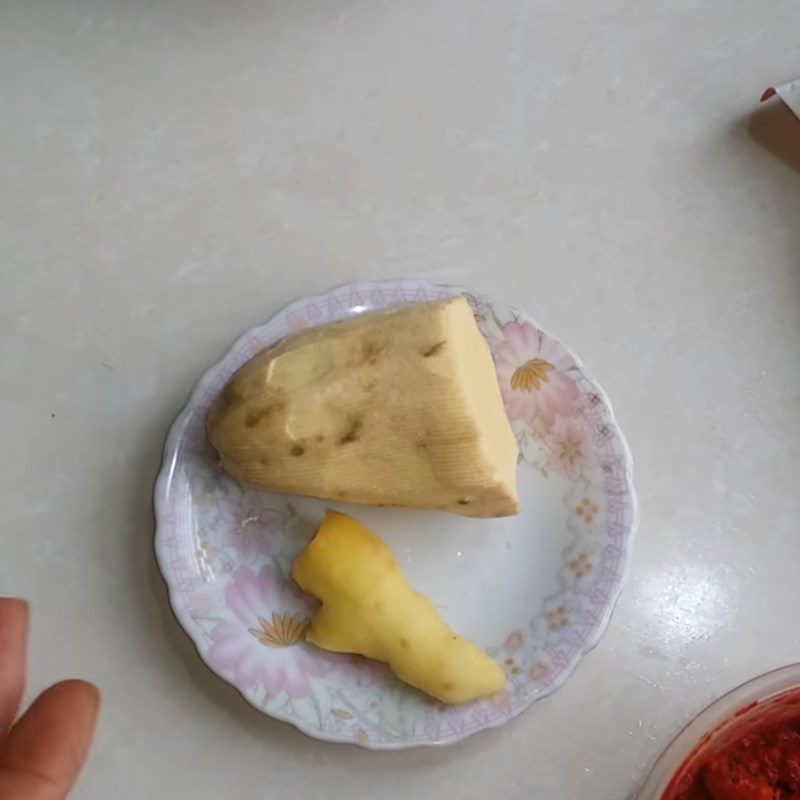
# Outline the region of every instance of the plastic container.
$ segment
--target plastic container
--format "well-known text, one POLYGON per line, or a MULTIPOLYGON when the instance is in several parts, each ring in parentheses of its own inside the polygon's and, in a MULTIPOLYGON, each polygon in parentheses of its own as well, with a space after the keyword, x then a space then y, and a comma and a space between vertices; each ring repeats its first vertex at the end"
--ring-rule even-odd
POLYGON ((800 664, 792 664, 753 679, 726 694, 701 711, 670 743, 656 762, 637 796, 637 800, 660 800, 668 789, 710 752, 733 742, 747 731, 767 720, 771 724, 800 717, 800 664))

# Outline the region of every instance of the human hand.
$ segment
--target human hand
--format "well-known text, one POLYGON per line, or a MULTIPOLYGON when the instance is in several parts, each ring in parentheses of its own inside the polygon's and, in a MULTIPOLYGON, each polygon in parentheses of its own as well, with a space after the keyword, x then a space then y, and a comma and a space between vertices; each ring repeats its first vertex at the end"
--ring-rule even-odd
POLYGON ((22 600, 0 598, 0 799, 5 800, 63 800, 73 785, 86 758, 93 734, 100 701, 99 691, 91 684, 76 680, 64 681, 49 688, 38 697, 23 716, 14 724, 23 695, 26 673, 26 651, 28 631, 28 605, 22 600))

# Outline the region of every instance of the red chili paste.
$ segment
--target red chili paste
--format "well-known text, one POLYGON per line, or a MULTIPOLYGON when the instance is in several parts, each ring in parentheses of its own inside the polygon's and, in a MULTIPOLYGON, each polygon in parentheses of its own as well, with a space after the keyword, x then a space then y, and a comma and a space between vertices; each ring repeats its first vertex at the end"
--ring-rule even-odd
POLYGON ((746 732, 738 738, 719 749, 706 755, 700 755, 687 772, 683 773, 675 785, 669 787, 661 800, 785 800, 790 797, 800 799, 800 717, 746 732))

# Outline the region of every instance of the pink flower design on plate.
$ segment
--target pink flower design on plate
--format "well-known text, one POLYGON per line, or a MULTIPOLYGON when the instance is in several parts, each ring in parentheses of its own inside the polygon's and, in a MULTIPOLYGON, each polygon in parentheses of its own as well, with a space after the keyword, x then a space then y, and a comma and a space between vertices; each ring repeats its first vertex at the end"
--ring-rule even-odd
POLYGON ((556 469, 572 481, 578 478, 586 461, 589 450, 589 436, 585 427, 574 420, 559 420, 545 440, 551 452, 551 462, 556 469))
POLYGON ((278 546, 278 535, 286 522, 286 514, 278 509, 264 507, 260 493, 253 491, 245 491, 237 504, 225 503, 219 508, 223 526, 222 544, 234 548, 244 564, 249 565, 262 553, 269 555, 275 552, 278 546))
POLYGON ((214 628, 208 658, 213 667, 249 689, 260 682, 270 695, 277 696, 284 692, 295 699, 309 696, 312 679, 326 674, 330 668, 329 660, 313 651, 303 641, 316 607, 315 601, 300 591, 291 581, 282 579, 273 565, 264 565, 258 574, 248 567, 241 567, 234 572, 232 581, 225 590, 225 601, 236 617, 235 621, 222 622, 214 628))
POLYGON ((553 424, 557 417, 570 417, 579 394, 577 385, 565 372, 575 366, 574 361, 559 343, 547 337, 530 323, 509 322, 503 327, 504 339, 492 345, 500 385, 507 412, 510 418, 532 424, 538 416, 548 424, 553 424))

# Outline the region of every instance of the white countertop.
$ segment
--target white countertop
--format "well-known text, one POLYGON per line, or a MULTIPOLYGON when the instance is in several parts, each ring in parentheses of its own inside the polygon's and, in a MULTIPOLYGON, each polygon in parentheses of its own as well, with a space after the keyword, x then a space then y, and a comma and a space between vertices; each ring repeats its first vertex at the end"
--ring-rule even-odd
POLYGON ((800 444, 800 180, 747 136, 747 118, 764 86, 796 76, 800 12, 796 0, 667 3, 444 0, 440 2, 207 1, 8 0, 0 11, 0 70, 6 79, 0 132, 2 427, 0 592, 29 597, 34 608, 32 691, 67 674, 93 679, 106 694, 98 740, 78 798, 308 798, 326 790, 360 800, 516 798, 624 800, 677 728, 709 700, 748 677, 800 658, 798 499, 800 444), (460 283, 523 307, 576 350, 610 395, 636 459, 641 522, 630 578, 607 634, 563 688, 507 726, 450 748, 382 754, 317 742, 257 713, 203 666, 172 616, 153 560, 151 495, 165 432, 203 369, 241 332, 296 296, 350 279, 406 276, 460 283))

